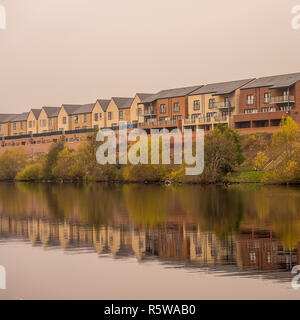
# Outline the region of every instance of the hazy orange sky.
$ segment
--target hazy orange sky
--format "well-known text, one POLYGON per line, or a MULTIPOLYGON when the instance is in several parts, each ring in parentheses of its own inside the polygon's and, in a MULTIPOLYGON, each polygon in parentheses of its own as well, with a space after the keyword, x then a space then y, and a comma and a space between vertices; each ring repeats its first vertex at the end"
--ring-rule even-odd
POLYGON ((7 14, 7 30, 0 30, 0 112, 16 113, 43 106, 59 106, 63 103, 92 103, 98 98, 109 98, 113 96, 132 96, 137 92, 156 92, 162 89, 206 83, 293 72, 300 72, 300 31, 291 28, 292 10, 293 5, 300 5, 300 0, 109 0, 0 0, 0 4, 5 6, 7 14))

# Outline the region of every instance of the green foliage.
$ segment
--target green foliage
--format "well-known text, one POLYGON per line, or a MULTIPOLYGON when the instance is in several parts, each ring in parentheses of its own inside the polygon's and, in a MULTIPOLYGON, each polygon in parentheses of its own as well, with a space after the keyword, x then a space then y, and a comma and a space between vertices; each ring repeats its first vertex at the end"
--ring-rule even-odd
POLYGON ((38 163, 34 163, 30 164, 27 166, 17 174, 16 179, 20 181, 37 181, 39 180, 41 176, 41 172, 42 166, 41 162, 36 162, 38 163))
POLYGON ((28 160, 28 157, 26 151, 23 147, 17 147, 9 149, 8 149, 3 152, 0 156, 0 179, 3 180, 14 180, 18 172, 22 170, 26 165, 28 160))
POLYGON ((56 180, 67 181, 73 180, 75 177, 73 172, 75 163, 76 162, 75 153, 73 152, 65 146, 64 149, 59 152, 57 156, 57 160, 55 165, 53 169, 52 170, 52 174, 53 176, 56 180))
POLYGON ((232 130, 224 127, 220 126, 205 136, 205 167, 203 175, 203 181, 210 183, 214 183, 222 180, 222 177, 229 172, 233 172, 236 167, 241 164, 243 160, 242 149, 240 139, 238 134, 232 130))
POLYGON ((267 164, 269 160, 268 156, 263 152, 258 152, 258 153, 254 161, 254 165, 256 169, 260 171, 264 169, 267 164))
POLYGON ((53 174, 53 168, 56 166, 58 158, 59 153, 63 150, 65 146, 64 141, 60 140, 59 141, 52 144, 49 151, 45 157, 44 158, 42 164, 41 175, 41 179, 46 180, 52 180, 55 178, 53 174))
POLYGON ((235 183, 261 183, 263 178, 265 174, 263 171, 241 171, 243 172, 239 172, 231 174, 232 173, 227 174, 226 179, 228 182, 235 183))

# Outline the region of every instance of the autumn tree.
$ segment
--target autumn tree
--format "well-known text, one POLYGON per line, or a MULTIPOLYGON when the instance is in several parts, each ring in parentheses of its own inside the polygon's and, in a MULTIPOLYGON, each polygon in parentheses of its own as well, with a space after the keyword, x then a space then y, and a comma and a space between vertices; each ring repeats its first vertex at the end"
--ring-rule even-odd
POLYGON ((3 180, 14 180, 18 172, 22 170, 26 165, 28 160, 28 156, 24 147, 16 147, 15 148, 11 148, 6 150, 1 154, 0 159, 0 179, 3 180))

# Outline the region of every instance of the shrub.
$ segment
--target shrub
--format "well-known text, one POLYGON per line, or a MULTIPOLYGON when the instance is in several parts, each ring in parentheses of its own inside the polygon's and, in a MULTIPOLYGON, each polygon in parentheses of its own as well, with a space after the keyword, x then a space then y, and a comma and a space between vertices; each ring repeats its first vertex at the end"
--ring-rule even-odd
POLYGON ((259 171, 264 169, 267 164, 269 160, 268 156, 263 152, 258 152, 258 153, 254 161, 254 163, 255 169, 259 170, 259 171))
POLYGON ((14 180, 18 172, 22 170, 26 165, 28 160, 28 156, 25 149, 22 147, 14 147, 16 148, 12 148, 5 150, 3 154, 1 154, 0 159, 0 179, 3 180, 14 180))
POLYGON ((17 174, 16 178, 17 180, 26 181, 35 181, 40 179, 40 175, 42 167, 41 163, 39 162, 31 164, 30 164, 27 166, 17 174))

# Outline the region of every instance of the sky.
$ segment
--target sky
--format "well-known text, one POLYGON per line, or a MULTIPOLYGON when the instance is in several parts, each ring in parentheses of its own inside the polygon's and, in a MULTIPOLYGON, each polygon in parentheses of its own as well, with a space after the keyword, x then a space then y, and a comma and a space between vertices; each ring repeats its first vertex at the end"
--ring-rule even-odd
POLYGON ((6 30, 0 30, 0 113, 17 113, 44 106, 60 106, 68 103, 81 104, 95 102, 97 98, 108 99, 113 96, 133 97, 136 93, 154 93, 164 89, 296 72, 300 72, 300 31, 291 27, 293 5, 300 5, 300 0, 118 0, 0 0, 6 11, 6 30))

